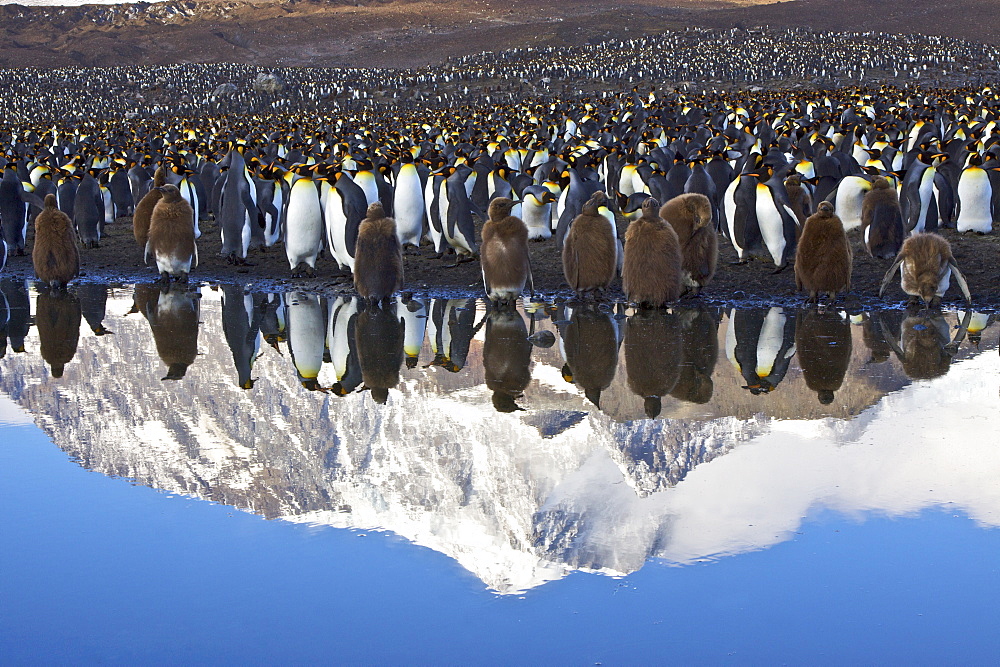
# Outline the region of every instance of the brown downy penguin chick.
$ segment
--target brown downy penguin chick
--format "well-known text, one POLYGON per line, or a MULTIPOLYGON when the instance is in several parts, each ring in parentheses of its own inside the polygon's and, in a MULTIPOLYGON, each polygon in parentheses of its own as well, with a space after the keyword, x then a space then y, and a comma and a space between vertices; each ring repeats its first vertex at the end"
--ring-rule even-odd
POLYGON ((789 206, 797 218, 800 228, 812 213, 812 200, 808 190, 802 186, 801 176, 796 173, 790 175, 785 179, 784 184, 787 194, 789 202, 789 206))
POLYGON ((194 230, 192 222, 194 213, 190 204, 184 199, 176 186, 168 184, 157 188, 163 196, 153 210, 145 253, 145 259, 147 263, 151 255, 154 259, 163 282, 168 283, 173 277, 181 282, 187 282, 191 268, 198 265, 198 257, 194 230))
POLYGON ((579 295, 589 295, 596 291, 602 292, 609 286, 615 275, 617 268, 617 244, 616 233, 605 217, 597 210, 608 201, 604 192, 598 191, 583 205, 581 213, 572 222, 564 242, 562 253, 562 259, 565 278, 570 287, 579 295))
POLYGON ((861 216, 862 232, 866 249, 871 256, 882 259, 889 259, 895 257, 903 243, 905 235, 899 199, 896 191, 885 177, 880 176, 873 181, 872 188, 863 198, 861 216))
POLYGON ((662 407, 661 399, 675 388, 679 378, 682 351, 677 317, 668 311, 643 309, 627 319, 623 346, 626 365, 627 384, 631 391, 642 398, 646 416, 652 419, 659 415, 662 407))
POLYGON ((404 324, 396 311, 395 304, 385 302, 381 304, 371 303, 363 304, 363 310, 357 316, 354 335, 359 364, 365 388, 369 390, 372 398, 376 403, 386 404, 389 390, 399 384, 399 371, 403 362, 404 324))
POLYGON ((394 219, 386 217, 381 202, 375 202, 368 206, 366 218, 360 223, 355 253, 355 263, 353 271, 354 285, 360 296, 371 301, 387 299, 403 285, 403 268, 402 249, 396 234, 396 225, 394 219))
POLYGON ((153 179, 153 188, 145 194, 136 206, 133 215, 133 233, 137 244, 144 248, 147 243, 152 213, 156 205, 162 197, 162 193, 157 188, 161 187, 166 184, 164 167, 156 168, 153 179))
POLYGON ((898 270, 900 274, 901 287, 914 303, 919 299, 928 307, 937 307, 950 284, 950 279, 953 274, 967 302, 971 305, 971 295, 966 281, 953 257, 949 242, 938 234, 932 233, 919 233, 911 236, 905 240, 896 259, 885 275, 879 293, 880 298, 898 270))
POLYGON ((486 323, 486 331, 483 349, 483 364, 486 385, 492 392, 492 404, 498 412, 510 413, 521 409, 516 402, 521 397, 531 380, 530 364, 532 344, 528 339, 528 333, 521 315, 515 309, 498 309, 491 312, 486 323))
POLYGON ((482 241, 480 246, 481 268, 487 297, 492 301, 500 304, 513 306, 527 283, 533 294, 533 288, 528 247, 528 229, 521 219, 510 214, 515 202, 508 198, 501 197, 491 200, 488 211, 488 219, 482 229, 482 241))
POLYGON ((45 197, 43 211, 35 218, 35 236, 32 256, 35 273, 39 280, 54 288, 64 287, 67 283, 79 275, 80 259, 76 236, 70 218, 58 208, 55 194, 49 194, 45 197))
POLYGON ((795 333, 796 351, 807 387, 816 392, 819 402, 824 405, 833 403, 835 392, 841 388, 850 363, 852 350, 852 335, 850 321, 834 310, 819 311, 809 310, 797 316, 795 333))
POLYGON ((797 290, 809 292, 809 301, 817 301, 820 293, 827 293, 831 300, 835 300, 837 293, 850 289, 853 258, 850 246, 840 218, 835 215, 833 204, 824 201, 819 204, 818 211, 807 219, 803 228, 796 252, 794 270, 797 290))
POLYGON ((679 298, 681 294, 682 255, 678 236, 671 225, 662 220, 658 213, 660 206, 656 199, 650 198, 643 203, 641 217, 630 224, 626 232, 622 282, 623 290, 628 300, 641 306, 660 307, 679 298))
POLYGON ((41 290, 37 296, 36 305, 35 322, 38 332, 41 357, 50 365, 52 377, 61 379, 65 367, 74 357, 77 349, 81 319, 81 308, 77 297, 73 294, 61 290, 51 293, 41 290))
POLYGON ((712 208, 710 200, 704 195, 696 193, 689 193, 672 198, 659 209, 659 216, 672 226, 677 235, 682 254, 682 280, 685 292, 690 291, 697 295, 701 289, 710 282, 716 269, 718 254, 718 238, 712 218, 712 208))
POLYGON ((200 313, 200 295, 196 292, 189 292, 186 288, 179 285, 174 285, 154 292, 136 290, 135 301, 144 300, 144 313, 150 325, 158 354, 168 369, 167 374, 162 380, 179 380, 184 377, 189 366, 195 362, 198 353, 197 347, 200 313))

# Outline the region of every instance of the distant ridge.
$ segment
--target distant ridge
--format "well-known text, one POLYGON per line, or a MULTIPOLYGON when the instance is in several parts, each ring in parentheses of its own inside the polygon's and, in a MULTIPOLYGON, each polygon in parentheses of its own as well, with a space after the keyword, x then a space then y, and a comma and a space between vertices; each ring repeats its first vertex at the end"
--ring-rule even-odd
POLYGON ((926 0, 796 0, 771 4, 751 2, 700 2, 693 0, 640 0, 619 4, 590 0, 511 0, 505 3, 482 0, 169 0, 157 3, 33 6, 0 3, 0 67, 154 65, 188 62, 236 62, 268 66, 283 65, 414 67, 439 63, 452 56, 527 46, 574 46, 615 38, 621 39, 697 25, 720 28, 768 25, 775 27, 809 27, 820 30, 925 33, 996 43, 1000 38, 1000 0, 960 0, 948 3, 926 0))

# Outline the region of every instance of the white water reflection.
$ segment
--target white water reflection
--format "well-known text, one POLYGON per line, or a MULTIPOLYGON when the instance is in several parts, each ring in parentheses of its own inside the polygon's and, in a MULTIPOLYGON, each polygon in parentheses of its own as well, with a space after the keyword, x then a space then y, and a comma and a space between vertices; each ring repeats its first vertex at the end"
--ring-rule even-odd
MULTIPOLYGON (((338 394, 373 379, 371 362, 352 371, 347 332, 322 319, 338 309, 307 294, 290 296, 286 309, 262 310, 255 334, 254 300, 238 291, 201 289, 198 356, 179 381, 162 381, 174 353, 192 339, 178 334, 172 349, 156 294, 134 299, 130 289, 109 297, 104 325, 116 333, 99 337, 83 326, 77 351, 59 379, 50 378, 35 327, 28 334, 25 353, 9 353, 0 363, 0 389, 31 413, 56 444, 86 467, 159 489, 226 503, 272 518, 363 530, 386 530, 450 556, 495 591, 520 592, 580 569, 621 575, 635 570, 652 557, 679 564, 760 549, 790 538, 811 512, 831 510, 859 517, 908 515, 947 503, 989 528, 1000 522, 1000 450, 991 443, 1000 419, 995 328, 984 331, 979 355, 967 344, 943 377, 910 385, 895 358, 879 363, 861 323, 850 325, 853 348, 833 404, 816 401, 816 371, 806 378, 794 356, 763 394, 751 392, 737 362, 736 331, 727 312, 717 331, 710 401, 694 403, 665 395, 660 420, 643 419, 644 400, 630 391, 622 353, 612 382, 601 391, 599 409, 580 386, 563 379, 568 367, 582 383, 581 359, 563 345, 533 350, 520 411, 498 414, 484 381, 485 327, 463 343, 461 334, 482 316, 464 303, 441 302, 448 319, 427 321, 427 338, 415 364, 405 364, 382 406, 366 391, 338 394), (334 340, 324 361, 322 348, 308 332, 334 340), (139 313, 123 316, 140 300, 139 313)), ((762 351, 792 346, 750 340, 756 377, 762 351)), ((0 421, 16 419, 17 409, 0 400, 0 421)), ((409 313, 435 312, 434 304, 424 304, 409 313)), ((535 328, 567 329, 544 319, 535 328)), ((183 317, 172 326, 195 326, 183 317)))

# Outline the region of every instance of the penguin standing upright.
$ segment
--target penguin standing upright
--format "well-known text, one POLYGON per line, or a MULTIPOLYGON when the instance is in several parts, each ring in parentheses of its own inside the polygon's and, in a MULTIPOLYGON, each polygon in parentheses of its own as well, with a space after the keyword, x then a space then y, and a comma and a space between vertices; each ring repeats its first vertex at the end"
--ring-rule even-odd
POLYGON ((502 305, 513 306, 527 284, 533 294, 532 278, 528 248, 528 230, 523 221, 510 214, 515 202, 503 196, 490 201, 488 219, 482 230, 481 257, 481 268, 487 297, 492 301, 502 305))
POLYGON ((336 175, 334 185, 324 193, 324 212, 327 246, 340 268, 353 271, 355 266, 356 244, 361 223, 366 216, 367 206, 364 191, 351 178, 346 172, 341 172, 336 175))
POLYGON ((710 282, 715 273, 718 256, 718 238, 712 219, 712 209, 710 200, 705 195, 690 193, 673 198, 660 208, 659 215, 676 231, 682 254, 682 279, 685 292, 690 291, 697 295, 700 290, 710 282))
POLYGON ((232 150, 227 157, 228 167, 224 176, 216 186, 220 192, 220 201, 218 208, 217 218, 221 232, 222 242, 221 254, 232 264, 244 265, 250 248, 253 235, 251 224, 256 222, 258 213, 254 198, 257 189, 251 187, 244 158, 238 150, 232 150))
POLYGON ((862 208, 865 195, 871 188, 872 184, 862 176, 850 175, 843 178, 837 186, 833 204, 846 231, 856 228, 862 224, 862 208))
POLYGON ((806 220, 797 248, 794 270, 797 290, 808 291, 810 301, 817 301, 819 293, 826 293, 832 301, 838 292, 850 289, 853 260, 852 251, 841 221, 833 210, 833 205, 826 201, 819 203, 817 212, 806 220))
MULTIPOLYGON (((978 164, 972 163, 962 171, 958 181, 957 192, 959 212, 956 224, 957 232, 976 232, 982 234, 991 233, 994 215, 993 208, 994 195, 992 184, 988 172, 978 164)), ((976 159, 975 163, 980 163, 981 159, 976 159)))
POLYGON ((523 189, 521 193, 522 200, 521 217, 528 229, 528 239, 535 241, 545 240, 551 237, 551 210, 552 204, 556 199, 555 195, 548 189, 540 185, 532 185, 523 189))
POLYGON ((582 207, 580 212, 569 226, 562 248, 562 259, 564 275, 569 286, 579 295, 588 295, 605 291, 614 278, 617 267, 617 237, 613 229, 598 211, 599 207, 606 201, 606 194, 597 190, 582 207))
POLYGON ((785 268, 789 259, 794 257, 799 230, 798 222, 788 203, 782 180, 777 172, 768 181, 758 183, 756 187, 756 216, 762 240, 769 252, 778 273, 785 268))
POLYGON ((401 164, 396 175, 395 186, 393 197, 393 209, 396 226, 397 236, 402 246, 411 245, 415 247, 419 247, 424 227, 425 206, 424 197, 424 188, 421 176, 415 163, 408 161, 401 164))
POLYGON ((293 277, 310 276, 314 275, 318 255, 323 246, 324 224, 324 217, 321 205, 319 183, 309 176, 304 175, 292 182, 285 215, 284 242, 286 254, 293 277))
POLYGON ((865 195, 862 206, 862 231, 866 249, 871 256, 882 259, 889 259, 896 256, 904 240, 904 226, 897 193, 886 178, 880 176, 873 181, 871 190, 865 195))
POLYGON ((377 301, 386 299, 401 288, 403 283, 403 269, 402 250, 396 232, 394 219, 385 217, 381 203, 375 202, 368 207, 366 218, 361 223, 358 235, 354 268, 354 284, 360 296, 371 301, 377 301))
POLYGON ((466 169, 457 170, 443 182, 439 196, 440 218, 445 238, 456 253, 456 266, 459 262, 470 260, 479 252, 475 239, 475 229, 472 216, 471 204, 466 188, 466 180, 470 172, 466 169))
POLYGON ((625 254, 622 275, 622 288, 628 300, 641 306, 660 307, 679 298, 681 294, 682 254, 677 234, 671 226, 659 217, 659 202, 651 197, 643 203, 643 216, 630 224, 626 233, 625 254))
MULTIPOLYGON (((28 224, 27 216, 29 203, 40 207, 43 203, 33 194, 25 191, 15 169, 9 167, 3 171, 3 175, 0 179, 0 233, 4 247, 4 264, 8 252, 22 257, 25 253, 25 240, 28 224)), ((0 271, 4 266, 0 265, 0 271)))
POLYGON ((170 184, 159 187, 163 198, 156 204, 151 217, 149 236, 145 249, 145 260, 147 264, 151 255, 154 259, 163 282, 169 283, 172 278, 187 283, 190 270, 198 264, 197 248, 194 237, 194 230, 190 223, 192 212, 192 206, 183 199, 176 186, 170 184))
POLYGON ((88 248, 95 248, 99 247, 104 225, 104 205, 98 181, 89 173, 84 175, 77 188, 73 209, 72 217, 83 245, 88 248))
POLYGON ((65 287, 67 283, 79 275, 80 260, 76 237, 69 217, 58 209, 55 195, 50 194, 45 197, 43 211, 35 219, 35 239, 32 256, 35 273, 39 280, 54 288, 65 287))
POLYGON ((162 197, 162 193, 158 188, 166 184, 165 171, 161 166, 154 172, 153 183, 154 187, 141 198, 135 207, 133 217, 133 232, 135 240, 141 247, 145 247, 148 238, 150 222, 153 210, 162 197))

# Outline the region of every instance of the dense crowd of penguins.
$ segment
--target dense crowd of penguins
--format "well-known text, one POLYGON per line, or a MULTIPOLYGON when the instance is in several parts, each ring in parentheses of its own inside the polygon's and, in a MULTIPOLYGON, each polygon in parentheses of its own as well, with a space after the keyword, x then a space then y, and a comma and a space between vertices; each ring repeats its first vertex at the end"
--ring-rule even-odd
MULTIPOLYGON (((831 89, 706 91, 648 86, 570 95, 514 93, 527 76, 540 82, 550 76, 579 80, 613 70, 645 78, 656 40, 693 46, 703 39, 741 39, 744 57, 762 53, 789 72, 824 75, 839 68, 884 68, 885 50, 901 71, 922 70, 924 65, 971 68, 996 62, 989 47, 930 37, 910 41, 875 35, 833 36, 799 31, 750 33, 690 31, 572 50, 515 51, 463 59, 433 71, 291 70, 272 73, 255 94, 294 108, 255 113, 196 110, 219 81, 247 68, 236 65, 41 71, 14 86, 35 86, 34 95, 7 95, 9 111, 0 133, 0 220, 6 253, 24 254, 33 221, 36 274, 55 286, 74 278, 81 262, 76 239, 88 247, 99 245, 105 225, 130 216, 140 251, 165 279, 185 279, 196 265, 201 223, 214 219, 221 233, 222 251, 234 264, 245 263, 258 247, 281 246, 294 276, 351 271, 360 295, 379 301, 404 285, 402 247, 426 245, 460 263, 481 256, 487 295, 504 303, 531 288, 528 242, 558 244, 568 285, 581 295, 605 291, 619 275, 627 298, 637 303, 658 306, 706 286, 715 273, 719 234, 734 247, 741 262, 763 257, 779 271, 794 262, 796 285, 814 299, 849 289, 852 257, 845 233, 860 226, 869 253, 886 261, 888 280, 899 267, 904 291, 928 304, 937 303, 953 278, 969 294, 946 240, 930 233, 943 226, 983 234, 992 232, 1000 173, 1000 96, 990 88, 850 87, 831 89), (126 82, 145 78, 178 102, 131 114, 126 82), (402 105, 398 95, 412 83, 416 90, 440 89, 437 98, 402 105), (335 100, 339 94, 351 101, 337 110, 315 111, 304 100, 335 100), (279 90, 296 90, 298 97, 279 96, 279 90), (482 88, 501 75, 505 84, 482 88)), ((673 53, 674 68, 714 66, 699 53, 686 61, 673 53)))

